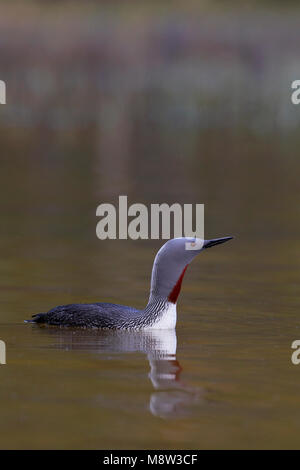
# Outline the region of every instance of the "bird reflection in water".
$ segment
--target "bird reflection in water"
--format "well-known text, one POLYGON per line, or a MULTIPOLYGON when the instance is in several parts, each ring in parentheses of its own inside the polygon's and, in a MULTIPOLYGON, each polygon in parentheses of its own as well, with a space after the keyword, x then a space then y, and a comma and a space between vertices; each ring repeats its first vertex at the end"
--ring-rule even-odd
POLYGON ((137 331, 68 329, 52 327, 34 329, 56 337, 56 343, 51 347, 68 350, 87 350, 94 353, 120 353, 141 352, 146 354, 150 365, 149 377, 154 388, 149 401, 149 409, 153 415, 164 418, 173 418, 186 416, 190 413, 193 405, 205 400, 203 389, 190 386, 184 383, 181 378, 182 368, 176 357, 177 343, 176 330, 151 330, 137 331))
POLYGON ((145 334, 151 334, 154 346, 151 351, 147 351, 147 356, 149 361, 150 369, 149 377, 155 390, 151 395, 149 405, 150 410, 153 415, 167 418, 174 417, 185 416, 191 409, 191 405, 198 403, 203 398, 203 389, 199 389, 189 386, 183 382, 181 378, 182 368, 176 357, 177 343, 176 330, 160 330, 145 334))

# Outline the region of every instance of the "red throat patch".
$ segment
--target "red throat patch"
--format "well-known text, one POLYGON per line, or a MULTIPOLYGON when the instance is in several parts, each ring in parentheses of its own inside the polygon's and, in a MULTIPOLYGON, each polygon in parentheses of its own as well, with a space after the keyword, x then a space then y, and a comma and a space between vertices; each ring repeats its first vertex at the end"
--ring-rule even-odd
POLYGON ((175 304, 177 301, 181 288, 182 281, 188 265, 186 265, 176 283, 169 295, 168 298, 169 301, 175 304))

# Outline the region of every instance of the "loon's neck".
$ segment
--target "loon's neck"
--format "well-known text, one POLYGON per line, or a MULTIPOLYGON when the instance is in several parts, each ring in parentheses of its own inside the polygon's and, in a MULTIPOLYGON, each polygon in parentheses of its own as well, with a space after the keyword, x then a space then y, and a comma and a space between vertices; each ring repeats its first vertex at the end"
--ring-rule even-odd
POLYGON ((164 245, 156 255, 153 265, 152 272, 150 293, 148 303, 143 312, 144 320, 150 325, 149 328, 164 329, 168 329, 175 328, 177 317, 176 305, 181 288, 182 281, 187 268, 188 264, 178 260, 174 255, 170 257, 164 245))
POLYGON ((176 304, 180 293, 183 278, 188 266, 188 262, 183 263, 173 258, 168 258, 164 251, 160 250, 157 254, 154 261, 152 270, 150 294, 148 304, 158 299, 163 299, 171 303, 176 304))

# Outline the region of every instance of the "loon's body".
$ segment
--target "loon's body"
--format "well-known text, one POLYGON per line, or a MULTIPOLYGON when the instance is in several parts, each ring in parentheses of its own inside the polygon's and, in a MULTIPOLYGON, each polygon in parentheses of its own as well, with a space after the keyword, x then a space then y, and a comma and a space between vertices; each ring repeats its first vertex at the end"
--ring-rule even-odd
POLYGON ((162 301, 146 307, 143 311, 122 305, 109 303, 77 304, 71 304, 58 306, 45 313, 36 314, 30 322, 39 323, 46 323, 51 325, 109 329, 148 329, 153 328, 166 329, 175 328, 176 322, 176 305, 166 301, 162 301))
POLYGON ((142 310, 122 305, 107 303, 73 304, 58 306, 45 313, 33 314, 33 319, 26 322, 60 326, 94 328, 111 329, 170 329, 175 328, 177 319, 176 306, 181 287, 182 280, 188 265, 197 254, 204 249, 229 240, 233 237, 226 237, 207 241, 193 238, 181 238, 171 239, 162 246, 155 258, 152 271, 151 287, 148 305, 142 310))

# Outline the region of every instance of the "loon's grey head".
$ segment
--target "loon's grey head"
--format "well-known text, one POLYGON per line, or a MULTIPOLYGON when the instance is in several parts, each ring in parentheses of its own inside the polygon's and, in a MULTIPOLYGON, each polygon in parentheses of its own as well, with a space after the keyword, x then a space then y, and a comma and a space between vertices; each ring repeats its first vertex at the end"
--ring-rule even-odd
POLYGON ((161 247, 155 258, 152 271, 150 296, 150 300, 158 297, 166 299, 170 302, 176 304, 180 290, 183 277, 188 266, 195 257, 203 250, 225 242, 234 237, 226 237, 208 240, 204 240, 197 238, 182 237, 169 240, 161 247))

